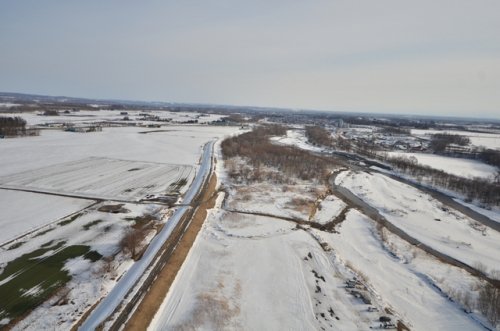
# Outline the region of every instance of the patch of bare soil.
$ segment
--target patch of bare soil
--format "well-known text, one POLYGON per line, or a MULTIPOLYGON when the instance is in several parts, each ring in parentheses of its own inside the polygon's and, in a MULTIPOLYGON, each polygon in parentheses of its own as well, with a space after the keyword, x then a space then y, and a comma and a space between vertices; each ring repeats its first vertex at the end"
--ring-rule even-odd
POLYGON ((314 203, 311 208, 309 215, 309 221, 311 221, 314 217, 317 211, 320 210, 320 206, 322 201, 329 195, 331 195, 331 189, 328 189, 323 192, 320 190, 319 189, 316 193, 317 197, 314 203))
POLYGON ((221 279, 217 287, 199 294, 196 298, 196 301, 193 305, 193 312, 188 318, 177 325, 173 326, 172 330, 181 331, 189 331, 202 329, 229 330, 241 329, 241 325, 239 325, 232 319, 236 316, 240 314, 240 305, 233 303, 239 301, 241 294, 241 285, 237 281, 233 288, 225 289, 224 281, 221 279), (227 293, 229 289, 230 293, 227 293))
POLYGON ((206 218, 208 210, 214 207, 217 195, 216 188, 217 179, 214 173, 210 179, 208 187, 204 193, 199 206, 194 213, 191 223, 169 259, 145 296, 124 327, 125 331, 145 330, 158 310, 183 263, 194 241, 206 218))
POLYGON ((311 212, 312 207, 313 209, 314 202, 313 200, 309 198, 299 197, 294 197, 288 202, 286 206, 293 210, 294 210, 301 213, 309 215, 311 212))

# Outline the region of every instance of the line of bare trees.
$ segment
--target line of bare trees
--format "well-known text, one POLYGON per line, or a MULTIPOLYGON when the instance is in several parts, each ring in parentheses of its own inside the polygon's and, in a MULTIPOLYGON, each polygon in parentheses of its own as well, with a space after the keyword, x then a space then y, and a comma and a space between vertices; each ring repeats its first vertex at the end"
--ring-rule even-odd
POLYGON ((334 144, 333 139, 330 132, 327 130, 319 126, 306 126, 305 129, 305 134, 309 142, 314 145, 318 146, 322 146, 333 147, 334 144))
POLYGON ((322 127, 318 126, 306 126, 305 133, 306 137, 310 143, 316 146, 320 146, 331 147, 347 151, 351 151, 351 144, 349 140, 341 137, 334 138, 329 131, 322 127))
POLYGON ((500 289, 495 287, 490 284, 486 284, 479 290, 479 295, 477 301, 477 307, 481 312, 490 322, 495 327, 500 324, 500 289))
POLYGON ((439 133, 441 134, 433 134, 430 143, 429 147, 437 153, 440 153, 446 150, 447 147, 451 144, 459 145, 462 146, 466 146, 470 144, 470 140, 467 136, 452 134, 445 134, 439 133))
POLYGON ((402 156, 398 157, 386 157, 382 160, 389 163, 400 171, 413 177, 420 182, 425 181, 435 186, 448 189, 466 196, 468 200, 477 200, 489 205, 500 205, 500 183, 498 178, 493 181, 481 178, 475 178, 471 179, 453 175, 437 169, 432 168, 428 166, 418 164, 415 160, 402 156))
POLYGON ((479 153, 478 158, 482 161, 488 164, 496 166, 500 168, 500 152, 499 150, 487 149, 481 149, 479 153))
POLYGON ((12 117, 0 116, 0 135, 7 136, 11 136, 24 135, 26 132, 26 122, 23 118, 19 117, 12 117))
POLYGON ((247 165, 232 166, 228 167, 229 173, 233 178, 249 181, 271 180, 278 183, 287 183, 290 178, 298 178, 304 180, 311 180, 324 179, 332 162, 325 158, 319 157, 301 149, 294 147, 277 145, 270 142, 268 137, 282 135, 286 134, 286 128, 278 125, 259 126, 252 131, 241 135, 229 138, 222 142, 221 146, 224 159, 231 164, 231 158, 242 157, 247 163, 247 165), (266 168, 278 169, 278 173, 269 172, 264 170, 266 168))

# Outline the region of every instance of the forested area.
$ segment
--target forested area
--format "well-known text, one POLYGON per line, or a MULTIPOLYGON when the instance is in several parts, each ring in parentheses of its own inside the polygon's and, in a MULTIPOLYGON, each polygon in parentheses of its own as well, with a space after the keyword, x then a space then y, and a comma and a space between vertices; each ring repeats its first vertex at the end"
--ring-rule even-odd
POLYGON ((314 155, 307 151, 294 147, 272 144, 269 140, 270 136, 286 135, 286 128, 278 125, 269 125, 255 128, 250 132, 224 140, 221 145, 223 156, 226 161, 229 174, 233 178, 245 181, 254 181, 267 180, 279 183, 285 183, 290 181, 290 179, 297 178, 304 180, 323 180, 328 173, 333 161, 326 158, 314 155), (251 167, 230 160, 237 157, 244 158, 247 163, 251 167), (279 172, 267 171, 266 169, 277 169, 279 172))
POLYGON ((351 145, 348 139, 343 138, 339 137, 334 138, 329 131, 322 127, 318 126, 306 126, 305 133, 306 137, 310 143, 317 146, 321 146, 337 148, 342 150, 351 151, 351 145))
POLYGON ((470 140, 467 136, 452 134, 433 134, 430 143, 430 147, 433 151, 437 153, 441 153, 445 151, 448 146, 452 144, 462 146, 466 146, 470 144, 470 140))
POLYGON ((12 117, 0 116, 0 136, 17 136, 26 134, 26 122, 23 118, 19 117, 12 117))

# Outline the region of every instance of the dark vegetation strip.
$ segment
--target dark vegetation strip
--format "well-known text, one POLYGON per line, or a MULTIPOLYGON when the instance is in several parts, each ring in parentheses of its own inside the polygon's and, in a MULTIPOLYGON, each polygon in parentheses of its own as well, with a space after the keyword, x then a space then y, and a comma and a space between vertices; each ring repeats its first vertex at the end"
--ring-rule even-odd
POLYGON ((25 254, 7 264, 0 276, 0 282, 5 281, 0 287, 0 319, 7 318, 11 319, 11 324, 13 324, 20 318, 53 295, 71 279, 69 272, 63 268, 67 260, 81 256, 94 262, 98 260, 102 257, 99 253, 90 250, 89 246, 80 245, 64 246, 65 242, 63 241, 54 244, 49 243, 31 253, 25 254), (51 251, 55 252, 47 257, 41 257, 51 251), (35 293, 26 293, 31 289, 36 289, 35 293))
POLYGON ((233 209, 225 208, 224 210, 228 212, 241 214, 248 215, 252 215, 273 218, 295 223, 299 225, 306 226, 322 231, 329 232, 335 232, 335 226, 339 224, 345 220, 345 215, 349 209, 347 206, 335 219, 330 222, 323 224, 318 223, 304 220, 296 218, 255 211, 245 211, 233 209))

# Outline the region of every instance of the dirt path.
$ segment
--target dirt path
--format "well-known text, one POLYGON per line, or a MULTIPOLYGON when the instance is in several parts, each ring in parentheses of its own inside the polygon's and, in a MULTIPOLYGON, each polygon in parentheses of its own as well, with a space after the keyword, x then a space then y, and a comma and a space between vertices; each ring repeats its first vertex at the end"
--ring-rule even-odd
POLYGON ((214 207, 217 195, 216 188, 217 178, 214 173, 210 179, 208 186, 200 200, 202 201, 196 210, 188 227, 181 238, 172 254, 139 305, 125 325, 124 330, 129 331, 142 330, 146 330, 148 326, 164 300, 170 287, 174 280, 195 240, 207 216, 207 210, 214 207))
POLYGON ((295 224, 310 227, 322 231, 331 232, 335 232, 335 226, 343 222, 345 219, 346 214, 350 208, 346 206, 341 212, 338 216, 337 216, 330 222, 323 224, 318 223, 291 217, 277 215, 266 213, 254 211, 243 211, 234 209, 230 209, 224 208, 224 210, 228 212, 248 215, 252 215, 273 218, 295 223, 295 224))

